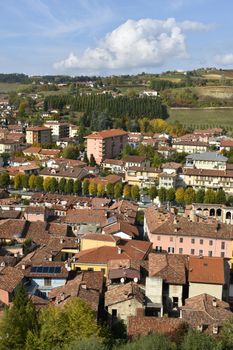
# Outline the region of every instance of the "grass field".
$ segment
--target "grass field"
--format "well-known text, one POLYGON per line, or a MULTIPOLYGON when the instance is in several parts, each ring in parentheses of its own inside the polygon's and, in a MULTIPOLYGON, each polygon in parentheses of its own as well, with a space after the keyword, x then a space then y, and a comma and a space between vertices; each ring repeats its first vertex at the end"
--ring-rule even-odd
POLYGON ((230 131, 233 131, 233 108, 219 109, 197 109, 194 108, 190 109, 169 109, 169 114, 170 116, 168 120, 173 122, 178 121, 182 124, 187 127, 192 127, 196 128, 200 127, 204 128, 211 127, 222 127, 230 131))
POLYGON ((27 84, 13 83, 0 83, 0 93, 2 93, 17 92, 28 87, 28 85, 27 84))

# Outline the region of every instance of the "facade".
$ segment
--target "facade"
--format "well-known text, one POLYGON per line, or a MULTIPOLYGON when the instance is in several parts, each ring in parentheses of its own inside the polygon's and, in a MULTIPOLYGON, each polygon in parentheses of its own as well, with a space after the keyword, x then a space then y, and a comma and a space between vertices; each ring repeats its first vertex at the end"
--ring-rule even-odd
POLYGON ((26 142, 29 144, 50 144, 52 139, 51 138, 51 129, 46 127, 31 127, 26 129, 26 142))
POLYGON ((124 159, 125 163, 125 168, 136 167, 150 167, 150 163, 145 157, 137 156, 129 156, 124 159))
POLYGON ((121 152, 128 141, 128 133, 122 130, 118 129, 113 129, 109 130, 106 130, 94 133, 86 136, 87 142, 87 155, 90 159, 92 153, 95 159, 97 164, 101 164, 103 160, 108 159, 114 158, 120 155, 121 152))
POLYGON ((51 129, 51 133, 52 141, 55 142, 64 138, 68 138, 69 136, 69 130, 70 132, 69 124, 67 123, 63 123, 56 121, 49 121, 45 123, 44 126, 51 129))
POLYGON ((172 144, 172 148, 176 150, 176 152, 181 153, 187 153, 189 154, 206 152, 208 149, 208 144, 204 142, 196 141, 178 141, 172 144))
POLYGON ((181 217, 177 217, 173 214, 168 212, 164 212, 154 207, 150 207, 145 210, 144 229, 145 235, 153 244, 153 248, 159 251, 165 251, 169 253, 192 255, 196 256, 223 257, 230 259, 232 258, 232 247, 233 231, 231 225, 216 223, 202 223, 192 222, 189 218, 181 217))
POLYGON ((156 168, 150 167, 145 168, 141 167, 129 167, 125 172, 125 181, 130 185, 138 185, 140 189, 141 188, 147 187, 147 188, 155 185, 158 184, 159 180, 159 176, 161 172, 161 170, 156 168))
POLYGON ((19 151, 21 148, 20 142, 9 139, 1 139, 0 142, 0 153, 10 153, 19 151))
POLYGON ((227 169, 227 158, 220 154, 215 152, 207 152, 199 154, 197 153, 192 155, 188 155, 186 158, 186 163, 185 167, 187 168, 207 170, 218 170, 222 171, 227 169))

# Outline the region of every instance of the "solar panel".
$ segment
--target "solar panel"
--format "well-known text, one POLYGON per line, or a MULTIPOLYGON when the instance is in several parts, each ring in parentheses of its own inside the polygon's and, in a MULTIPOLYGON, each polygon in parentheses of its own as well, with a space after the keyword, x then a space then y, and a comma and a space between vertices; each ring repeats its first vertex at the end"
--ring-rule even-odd
POLYGON ((34 266, 31 268, 31 272, 33 273, 46 274, 61 273, 61 267, 55 266, 56 267, 52 266, 34 266))

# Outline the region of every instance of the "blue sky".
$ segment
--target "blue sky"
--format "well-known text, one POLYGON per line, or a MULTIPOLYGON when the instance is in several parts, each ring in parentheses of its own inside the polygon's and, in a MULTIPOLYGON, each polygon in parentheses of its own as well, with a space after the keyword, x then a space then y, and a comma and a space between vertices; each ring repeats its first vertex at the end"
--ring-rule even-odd
POLYGON ((204 66, 208 67, 213 66, 225 68, 233 68, 233 23, 232 19, 233 5, 233 0, 94 0, 9 0, 1 2, 0 41, 0 72, 21 72, 29 74, 67 74, 71 75, 90 74, 118 74, 148 72, 158 72, 175 69, 185 70, 204 66))

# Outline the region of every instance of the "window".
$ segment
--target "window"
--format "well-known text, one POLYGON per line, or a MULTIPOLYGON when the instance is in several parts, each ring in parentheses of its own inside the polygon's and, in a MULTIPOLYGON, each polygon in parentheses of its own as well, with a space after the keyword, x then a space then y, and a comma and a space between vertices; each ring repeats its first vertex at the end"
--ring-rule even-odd
POLYGON ((161 237, 159 236, 157 236, 157 240, 160 241, 161 239, 161 237))
POLYGON ((225 253, 223 252, 221 252, 221 257, 224 257, 225 255, 225 253))
POLYGON ((170 242, 173 242, 173 237, 171 235, 170 240, 170 242))
POLYGON ((211 246, 213 245, 213 241, 211 239, 209 242, 210 247, 211 246))
POLYGON ((105 268, 101 268, 101 272, 103 272, 105 274, 106 271, 105 268))
POLYGON ((195 244, 195 239, 193 237, 191 240, 192 245, 193 244, 195 244))
POLYGON ((212 253, 214 252, 210 251, 208 253, 209 258, 210 257, 212 257, 212 253))
POLYGON ((94 269, 92 268, 88 268, 88 271, 94 271, 94 269))
POLYGON ((179 242, 182 243, 183 243, 183 239, 184 238, 180 237, 179 242))
POLYGON ((158 252, 161 252, 162 251, 162 247, 160 246, 156 246, 155 250, 158 252))
POLYGON ((199 255, 202 256, 203 254, 203 250, 199 250, 199 255))
POLYGON ((225 247, 225 242, 221 242, 221 249, 223 249, 224 251, 225 247))
POLYGON ((200 243, 202 246, 203 242, 203 239, 200 239, 200 243))
POLYGON ((190 255, 194 255, 195 253, 195 249, 191 249, 190 253, 192 254, 190 255))
POLYGON ((117 317, 117 309, 112 309, 112 317, 117 317))
POLYGON ((168 247, 168 253, 174 253, 174 247, 168 247))
POLYGON ((179 254, 183 254, 183 248, 179 248, 179 254))
POLYGON ((48 287, 52 285, 52 279, 50 278, 45 278, 44 281, 44 286, 48 286, 48 287))

